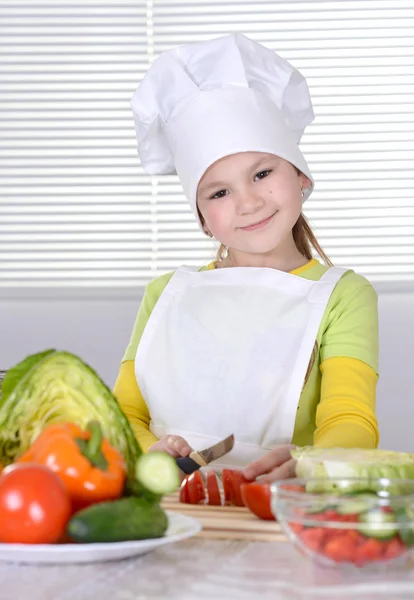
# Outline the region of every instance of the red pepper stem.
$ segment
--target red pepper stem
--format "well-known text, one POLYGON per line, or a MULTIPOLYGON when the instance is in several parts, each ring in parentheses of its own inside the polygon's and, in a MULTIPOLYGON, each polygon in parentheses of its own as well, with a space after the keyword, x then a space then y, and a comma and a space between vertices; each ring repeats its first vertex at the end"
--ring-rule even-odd
POLYGON ((86 442, 82 449, 82 453, 94 466, 106 471, 107 467, 109 467, 101 448, 103 439, 102 427, 98 421, 90 421, 86 428, 91 434, 90 438, 86 442))

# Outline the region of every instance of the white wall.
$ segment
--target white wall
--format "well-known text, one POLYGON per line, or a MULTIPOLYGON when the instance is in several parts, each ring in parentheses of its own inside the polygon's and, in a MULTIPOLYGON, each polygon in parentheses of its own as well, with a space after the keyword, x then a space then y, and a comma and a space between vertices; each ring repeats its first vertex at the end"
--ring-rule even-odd
MULTIPOLYGON (((129 339, 139 304, 139 300, 32 300, 14 300, 0 300, 0 370, 7 369, 27 355, 51 347, 68 350, 80 355, 83 359, 94 367, 109 386, 113 386, 122 356, 129 339)), ((414 451, 414 292, 397 294, 383 293, 379 294, 380 320, 381 375, 378 389, 378 413, 381 437, 381 447, 399 450, 414 451)))
POLYGON ((383 293, 379 295, 380 329, 380 378, 378 386, 377 403, 377 411, 381 437, 380 446, 384 448, 414 452, 414 292, 409 293, 393 294, 383 293))

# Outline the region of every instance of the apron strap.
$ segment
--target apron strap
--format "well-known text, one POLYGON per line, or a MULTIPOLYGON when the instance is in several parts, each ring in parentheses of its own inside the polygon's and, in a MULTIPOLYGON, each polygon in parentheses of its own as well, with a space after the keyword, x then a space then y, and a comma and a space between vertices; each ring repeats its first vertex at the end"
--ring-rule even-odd
POLYGON ((309 301, 316 304, 326 305, 335 286, 341 278, 349 269, 337 267, 330 267, 317 282, 310 294, 309 301))
POLYGON ((181 265, 176 271, 196 272, 200 270, 200 267, 187 265, 181 265))

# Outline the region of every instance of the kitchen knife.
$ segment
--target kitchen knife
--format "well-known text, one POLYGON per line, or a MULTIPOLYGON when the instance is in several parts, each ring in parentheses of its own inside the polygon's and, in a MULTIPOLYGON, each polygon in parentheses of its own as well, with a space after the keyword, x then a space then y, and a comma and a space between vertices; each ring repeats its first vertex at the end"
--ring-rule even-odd
POLYGON ((231 451, 234 445, 234 435, 232 434, 223 440, 210 447, 200 451, 193 451, 189 456, 177 458, 176 461, 179 468, 186 474, 190 474, 204 466, 221 457, 231 451))

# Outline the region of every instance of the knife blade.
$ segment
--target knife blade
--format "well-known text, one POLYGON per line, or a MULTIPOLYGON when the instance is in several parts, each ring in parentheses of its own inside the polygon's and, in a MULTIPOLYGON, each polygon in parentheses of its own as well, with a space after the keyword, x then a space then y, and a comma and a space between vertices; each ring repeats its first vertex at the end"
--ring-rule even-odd
POLYGON ((234 445, 234 436, 232 433, 231 435, 210 447, 200 451, 193 451, 189 456, 177 458, 176 461, 179 468, 186 474, 190 474, 204 466, 221 457, 231 451, 234 445))

